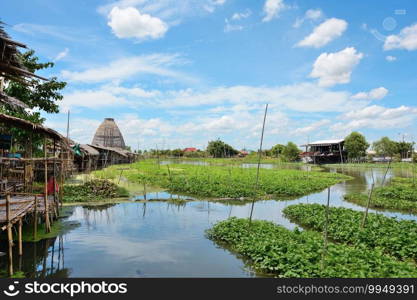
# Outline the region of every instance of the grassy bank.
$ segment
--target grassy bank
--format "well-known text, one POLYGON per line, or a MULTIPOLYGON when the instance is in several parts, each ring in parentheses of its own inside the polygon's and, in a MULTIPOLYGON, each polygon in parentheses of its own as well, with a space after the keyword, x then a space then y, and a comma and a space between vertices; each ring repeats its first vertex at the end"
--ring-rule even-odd
POLYGON ((365 278, 380 277, 417 277, 417 270, 413 264, 399 261, 389 256, 384 255, 380 249, 369 249, 362 245, 358 245, 354 247, 329 242, 324 262, 322 259, 323 255, 323 236, 315 232, 291 230, 267 221, 253 221, 250 227, 248 219, 242 219, 230 218, 215 225, 207 231, 207 236, 220 244, 224 244, 233 251, 249 259, 257 270, 273 274, 278 277, 361 277, 365 278))
MULTIPOLYGON (((180 164, 158 165, 155 160, 148 160, 125 166, 130 169, 122 173, 128 180, 148 185, 161 187, 175 193, 182 193, 202 197, 225 198, 241 198, 258 196, 267 198, 271 197, 282 198, 295 197, 320 191, 341 181, 350 179, 350 177, 336 173, 310 172, 298 170, 278 169, 261 169, 259 179, 258 194, 255 190, 256 168, 243 168, 235 166, 196 165, 180 164)), ((120 174, 120 166, 113 166, 104 170, 95 172, 95 177, 110 179, 116 179, 120 174)))
POLYGON ((78 185, 64 185, 64 194, 63 203, 74 203, 97 202, 102 202, 109 199, 113 199, 117 198, 128 197, 129 193, 126 189, 119 186, 107 180, 94 179, 78 185))
MULTIPOLYGON (((363 229, 360 228, 364 213, 345 208, 335 207, 329 207, 329 221, 327 230, 329 238, 336 242, 344 243, 357 246, 365 246, 369 249, 377 248, 387 254, 403 260, 412 259, 415 263, 417 260, 417 222, 386 217, 382 215, 371 213, 368 214, 366 225, 363 229)), ((284 215, 294 222, 309 229, 321 232, 323 231, 326 223, 326 206, 317 204, 300 204, 290 206, 284 209, 284 215)))
MULTIPOLYGON (((411 178, 394 178, 387 186, 375 188, 373 194, 370 204, 371 208, 392 210, 404 212, 413 214, 417 214, 417 183, 411 178)), ((368 195, 359 193, 351 193, 346 195, 345 196, 345 200, 362 206, 367 206, 368 195)))

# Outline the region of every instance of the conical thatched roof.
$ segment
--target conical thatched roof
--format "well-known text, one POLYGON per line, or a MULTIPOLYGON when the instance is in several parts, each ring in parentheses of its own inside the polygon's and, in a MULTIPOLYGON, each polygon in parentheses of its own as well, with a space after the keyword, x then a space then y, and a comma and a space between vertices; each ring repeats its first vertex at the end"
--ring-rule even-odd
POLYGON ((113 118, 106 118, 98 128, 93 138, 92 145, 96 145, 100 146, 109 147, 125 148, 125 144, 124 139, 118 127, 113 118))

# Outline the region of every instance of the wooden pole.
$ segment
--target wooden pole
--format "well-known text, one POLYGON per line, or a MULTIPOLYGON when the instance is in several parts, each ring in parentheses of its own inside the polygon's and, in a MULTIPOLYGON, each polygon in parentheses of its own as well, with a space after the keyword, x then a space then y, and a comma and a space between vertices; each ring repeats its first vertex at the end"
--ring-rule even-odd
POLYGON ((330 194, 330 186, 328 189, 328 193, 326 209, 325 218, 326 222, 325 223, 325 227, 323 232, 324 234, 323 248, 322 257, 322 270, 325 266, 325 258, 327 253, 328 235, 328 230, 329 212, 330 194))
POLYGON ((35 196, 35 205, 34 212, 33 229, 33 237, 34 241, 36 241, 37 235, 37 231, 38 215, 38 200, 36 194, 35 196))
POLYGON ((7 227, 8 247, 8 253, 9 263, 8 270, 9 276, 13 276, 13 254, 12 250, 13 246, 12 227, 11 219, 10 202, 10 194, 6 194, 6 211, 7 227))
POLYGON ((63 196, 64 180, 64 164, 65 163, 61 162, 61 168, 60 181, 59 198, 61 205, 62 207, 63 200, 63 196))
POLYGON ((343 153, 341 147, 341 143, 339 143, 339 150, 341 162, 342 165, 344 163, 343 158, 343 153))
POLYGON ((258 189, 259 178, 260 166, 262 151, 263 140, 264 134, 265 125, 268 107, 268 103, 267 105, 266 103, 265 110, 263 121, 262 131, 261 135, 260 146, 258 156, 258 160, 257 171, 255 187, 255 197, 252 202, 250 216, 249 220, 249 224, 251 224, 254 206, 256 196, 258 189))
POLYGON ((366 207, 364 216, 362 220, 361 228, 363 229, 365 226, 368 214, 369 206, 370 208, 371 199, 372 197, 375 184, 376 183, 372 183, 371 189, 369 193, 366 207))
POLYGON ((48 193, 47 184, 48 180, 47 171, 47 159, 46 161, 47 155, 47 140, 48 139, 44 138, 44 156, 45 160, 44 165, 44 199, 45 219, 45 229, 48 234, 50 231, 49 208, 48 203, 48 193))
POLYGON ((22 237, 22 218, 19 219, 18 230, 18 242, 19 252, 19 256, 22 256, 23 254, 22 237))

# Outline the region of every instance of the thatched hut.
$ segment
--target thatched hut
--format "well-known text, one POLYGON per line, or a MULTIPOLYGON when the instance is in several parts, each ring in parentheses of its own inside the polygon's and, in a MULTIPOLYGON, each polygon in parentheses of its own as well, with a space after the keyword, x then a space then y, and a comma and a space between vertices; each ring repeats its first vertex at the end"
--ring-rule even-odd
POLYGON ((93 138, 92 145, 95 145, 105 147, 109 147, 125 149, 126 147, 122 134, 118 127, 113 118, 105 118, 104 120, 98 128, 93 138))

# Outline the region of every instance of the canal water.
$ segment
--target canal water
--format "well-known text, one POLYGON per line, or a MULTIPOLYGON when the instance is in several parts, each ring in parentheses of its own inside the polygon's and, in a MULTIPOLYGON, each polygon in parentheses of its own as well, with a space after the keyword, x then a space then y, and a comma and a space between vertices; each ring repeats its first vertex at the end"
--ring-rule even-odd
MULTIPOLYGON (((68 222, 79 222, 78 226, 54 239, 44 240, 37 243, 25 243, 24 254, 21 258, 15 255, 14 269, 20 270, 26 277, 208 277, 259 277, 242 258, 219 246, 206 238, 205 231, 218 221, 234 216, 244 218, 249 217, 251 203, 234 203, 201 201, 196 199, 190 201, 189 197, 174 195, 161 191, 146 194, 147 199, 174 199, 170 201, 159 201, 135 202, 135 200, 143 200, 143 195, 138 195, 132 198, 132 202, 90 207, 77 206, 73 207, 68 222)), ((343 195, 352 191, 366 191, 375 179, 377 185, 382 183, 386 170, 382 168, 366 169, 353 169, 327 168, 326 172, 340 172, 354 177, 354 179, 334 185, 331 189, 330 205, 347 207, 357 210, 363 210, 363 208, 344 201, 343 195)), ((268 200, 255 202, 253 217, 257 219, 269 220, 291 229, 297 226, 282 216, 282 211, 286 206, 301 203, 327 203, 327 190, 292 200, 282 201, 268 200)), ((397 218, 417 220, 417 216, 391 212, 378 211, 378 213, 397 218)), ((387 182, 394 176, 409 177, 409 170, 390 170, 385 178, 387 182)), ((0 258, 0 270, 6 270, 6 255, 0 258)), ((263 166, 269 168, 275 166, 263 166)))

